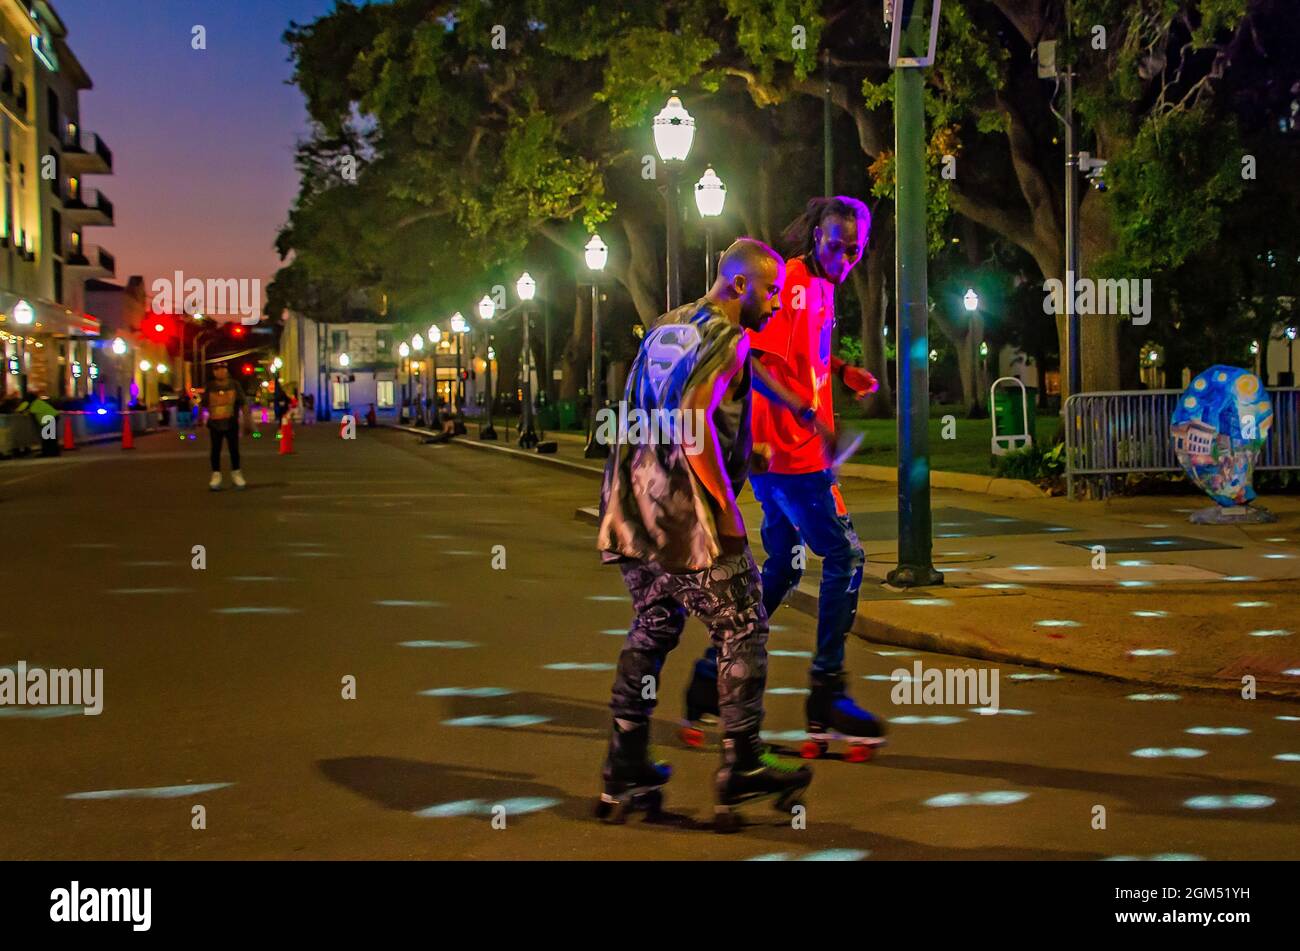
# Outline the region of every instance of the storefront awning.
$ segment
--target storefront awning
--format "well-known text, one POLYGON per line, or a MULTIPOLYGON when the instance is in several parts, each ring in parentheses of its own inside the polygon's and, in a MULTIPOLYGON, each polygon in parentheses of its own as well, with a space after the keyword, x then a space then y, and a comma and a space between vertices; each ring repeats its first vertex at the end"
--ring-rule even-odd
POLYGON ((32 337, 49 336, 80 337, 98 337, 101 328, 99 320, 89 315, 76 312, 59 303, 37 298, 23 298, 8 292, 0 291, 0 329, 12 334, 32 337), (26 324, 18 322, 24 303, 31 308, 31 322, 26 324))

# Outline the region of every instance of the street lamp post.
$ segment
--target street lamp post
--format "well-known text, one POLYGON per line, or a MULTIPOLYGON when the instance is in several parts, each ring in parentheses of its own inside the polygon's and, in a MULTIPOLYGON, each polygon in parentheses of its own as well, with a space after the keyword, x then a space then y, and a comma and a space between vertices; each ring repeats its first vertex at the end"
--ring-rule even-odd
POLYGON ((437 425, 437 405, 440 398, 438 392, 439 381, 438 364, 438 348, 442 340, 442 332, 440 327, 435 323, 429 326, 427 338, 430 346, 431 382, 431 425, 437 425))
POLYGON ((695 131, 695 120, 691 117, 674 91, 667 103, 653 121, 653 131, 656 147, 665 169, 665 193, 667 216, 666 238, 667 310, 680 306, 681 301, 679 246, 680 215, 677 177, 678 169, 685 161, 692 145, 695 131))
POLYGON ((603 388, 600 370, 599 291, 598 276, 607 263, 608 248, 597 234, 593 234, 584 250, 586 263, 592 274, 592 297, 591 322, 592 326, 590 403, 589 416, 589 437, 584 452, 584 458, 606 458, 609 453, 608 446, 600 442, 597 437, 596 417, 603 388))
POLYGON ((1297 326, 1287 326, 1284 331, 1284 335, 1288 342, 1288 379, 1287 386, 1294 386, 1294 364, 1293 355, 1294 343, 1297 337, 1297 326))
POLYGON ((538 444, 539 439, 534 427, 534 419, 532 389, 532 354, 530 342, 531 304, 536 292, 536 282, 526 270, 516 283, 516 289, 523 306, 522 318, 523 322, 523 418, 521 422, 518 444, 525 449, 532 449, 538 444))
POLYGON ((894 5, 889 65, 895 69, 896 264, 898 355, 898 562, 886 580, 895 587, 908 588, 942 583, 943 577, 933 566, 928 434, 929 414, 929 364, 926 214, 926 151, 923 68, 932 62, 940 8, 937 1, 933 4, 931 42, 927 44, 922 3, 894 5))
MULTIPOLYGON (((494 440, 498 438, 492 423, 492 404, 493 400, 492 377, 492 338, 490 330, 485 325, 486 347, 486 394, 485 398, 486 414, 486 426, 480 428, 479 439, 494 440)), ((495 314, 496 306, 490 295, 485 295, 478 304, 478 310, 481 320, 486 323, 491 321, 495 314)))
POLYGON ((972 355, 971 360, 971 374, 973 383, 972 406, 968 408, 974 418, 974 412, 979 405, 982 392, 983 380, 979 372, 980 364, 978 355, 983 342, 982 317, 980 311, 980 299, 974 288, 968 288, 963 297, 964 310, 970 315, 971 324, 970 333, 972 355))
POLYGON ((410 392, 411 372, 409 356, 410 354, 410 345, 404 341, 399 346, 399 355, 403 363, 406 376, 403 387, 402 396, 403 403, 407 408, 409 413, 410 401, 410 392))
POLYGON ((411 346, 416 364, 415 373, 418 385, 413 385, 412 389, 417 411, 415 415, 416 425, 424 425, 424 411, 422 394, 425 384, 423 380, 422 367, 424 343, 423 337, 418 332, 412 337, 411 346))
POLYGON ((696 204, 704 224, 706 243, 705 293, 712 287, 714 262, 712 221, 722 213, 726 195, 726 186, 715 173, 712 166, 708 166, 704 174, 695 186, 696 204))
POLYGON ((464 401, 464 391, 462 361, 462 340, 467 327, 465 319, 460 312, 456 312, 450 319, 450 328, 456 339, 456 376, 453 401, 456 416, 455 431, 457 435, 463 435, 465 431, 464 424, 461 418, 461 411, 464 401))

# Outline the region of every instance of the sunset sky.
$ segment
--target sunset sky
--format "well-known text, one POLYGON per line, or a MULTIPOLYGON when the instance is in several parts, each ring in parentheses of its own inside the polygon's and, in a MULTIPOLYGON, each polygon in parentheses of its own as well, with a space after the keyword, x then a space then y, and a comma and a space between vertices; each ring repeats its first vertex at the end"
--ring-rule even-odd
POLYGON ((100 134, 114 154, 115 175, 89 179, 87 184, 101 189, 115 203, 116 227, 94 230, 87 238, 117 255, 117 282, 139 273, 149 282, 180 269, 187 277, 259 279, 268 284, 279 263, 272 244, 298 188, 293 161, 294 146, 307 130, 302 96, 287 82, 291 70, 281 38, 290 20, 305 23, 332 10, 334 0, 53 0, 69 31, 68 44, 92 77, 95 88, 81 96, 82 128, 100 134), (207 51, 190 48, 194 26, 206 26, 207 51))

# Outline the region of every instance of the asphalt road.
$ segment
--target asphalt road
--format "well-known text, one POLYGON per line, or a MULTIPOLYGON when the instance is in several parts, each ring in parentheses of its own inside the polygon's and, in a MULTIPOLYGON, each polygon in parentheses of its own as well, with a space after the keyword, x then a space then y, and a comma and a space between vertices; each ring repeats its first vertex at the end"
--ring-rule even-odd
MULTIPOLYGON (((1101 859, 1109 857, 1300 858, 1300 705, 1191 693, 1164 699, 1126 683, 915 654, 853 640, 848 655, 858 701, 893 721, 890 746, 872 763, 818 762, 803 829, 771 809, 757 808, 741 835, 718 836, 707 827, 717 749, 683 750, 672 737, 690 662, 705 646, 705 630, 694 620, 665 671, 655 742, 677 770, 668 790, 669 821, 609 827, 590 819, 608 727, 608 690, 630 607, 617 571, 598 566, 592 527, 573 520, 575 506, 592 502, 592 480, 468 448, 424 446, 407 433, 362 431, 354 442, 320 426, 299 430, 297 454, 279 458, 272 438, 246 443, 249 490, 208 493, 205 444, 162 435, 140 439, 133 453, 102 446, 53 463, 0 463, 0 517, 9 554, 0 633, 0 665, 103 669, 102 713, 0 706, 0 859, 211 858, 641 858, 1101 859), (889 673, 919 660, 927 667, 997 669, 1002 713, 984 716, 965 706, 893 705, 889 673), (206 569, 191 567, 198 545, 204 546, 206 569), (355 699, 343 698, 347 677, 355 677, 355 699)), ((787 609, 773 619, 766 729, 789 746, 800 728, 812 619, 787 609)))

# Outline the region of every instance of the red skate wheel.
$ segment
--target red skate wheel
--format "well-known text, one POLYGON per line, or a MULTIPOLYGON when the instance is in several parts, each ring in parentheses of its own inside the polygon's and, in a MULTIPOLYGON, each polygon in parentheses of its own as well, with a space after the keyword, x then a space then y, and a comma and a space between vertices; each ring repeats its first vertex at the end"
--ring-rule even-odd
POLYGON ((855 763, 867 762, 873 758, 874 754, 874 747, 867 744, 856 744, 851 746, 846 750, 845 757, 845 761, 855 763))
POLYGON ((806 759, 816 759, 821 757, 825 753, 825 748, 819 743, 812 740, 808 740, 803 743, 800 749, 800 757, 806 759))
POLYGON ((691 747, 698 748, 703 746, 706 738, 703 731, 694 727, 682 727, 679 731, 679 737, 684 744, 691 747))

